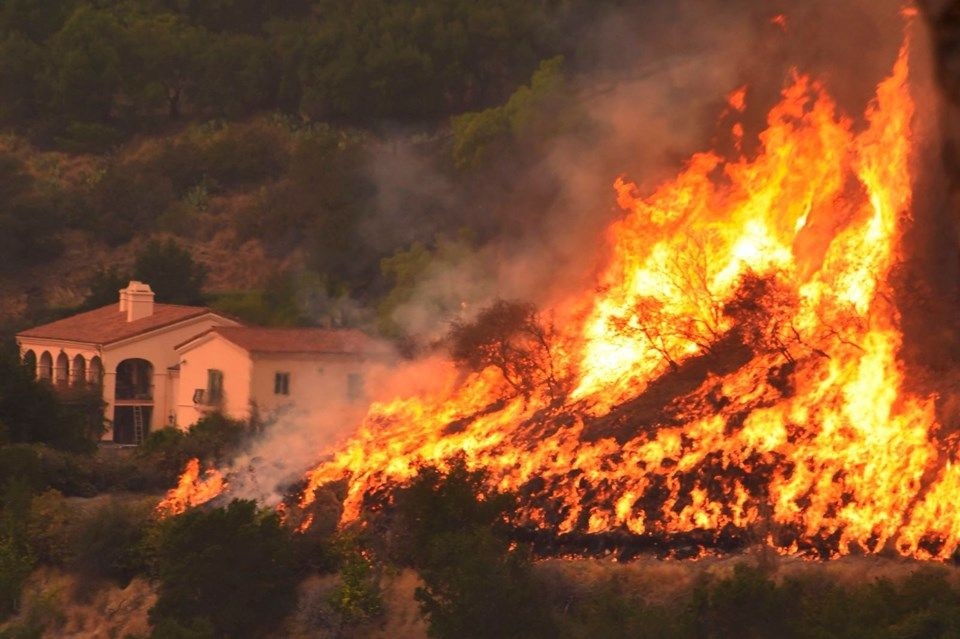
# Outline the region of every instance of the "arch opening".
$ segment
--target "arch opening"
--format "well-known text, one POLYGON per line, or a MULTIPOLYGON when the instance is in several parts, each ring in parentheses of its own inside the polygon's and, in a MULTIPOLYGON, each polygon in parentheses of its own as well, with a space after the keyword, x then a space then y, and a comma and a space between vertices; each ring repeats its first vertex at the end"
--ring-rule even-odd
POLYGON ((36 378, 38 374, 38 365, 36 353, 33 350, 29 349, 22 354, 22 365, 31 372, 32 377, 36 378))
POLYGON ((54 372, 54 383, 59 386, 64 386, 68 384, 69 368, 69 359, 65 352, 61 351, 57 357, 54 372))
POLYGON ((47 381, 51 381, 53 372, 53 360, 51 355, 48 351, 44 351, 41 356, 38 371, 38 378, 47 381))
POLYGON ((78 354, 73 358, 70 370, 70 382, 71 386, 82 386, 86 385, 87 379, 87 365, 86 360, 83 355, 78 354))
POLYGON ((147 360, 138 358, 132 358, 121 361, 116 367, 116 385, 115 396, 117 400, 153 400, 153 364, 147 360))

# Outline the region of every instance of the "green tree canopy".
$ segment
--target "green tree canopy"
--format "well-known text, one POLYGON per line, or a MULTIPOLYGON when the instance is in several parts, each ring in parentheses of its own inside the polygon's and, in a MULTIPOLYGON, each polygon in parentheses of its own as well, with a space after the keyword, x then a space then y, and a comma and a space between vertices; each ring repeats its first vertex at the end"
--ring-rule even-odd
POLYGON ((172 239, 166 241, 154 240, 148 243, 137 256, 134 266, 133 277, 138 280, 149 284, 155 293, 157 302, 191 305, 204 303, 202 290, 206 275, 206 268, 194 261, 189 251, 172 239))

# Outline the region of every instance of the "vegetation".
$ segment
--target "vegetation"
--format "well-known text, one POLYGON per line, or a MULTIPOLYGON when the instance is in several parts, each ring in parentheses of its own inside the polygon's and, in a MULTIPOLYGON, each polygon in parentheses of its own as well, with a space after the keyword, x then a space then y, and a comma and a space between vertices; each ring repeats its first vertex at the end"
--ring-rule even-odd
POLYGON ((150 618, 157 624, 168 618, 185 625, 207 622, 217 636, 236 637, 259 636, 282 618, 295 602, 294 591, 298 575, 292 540, 293 532, 282 526, 276 513, 269 509, 259 509, 254 502, 235 500, 225 507, 206 510, 193 510, 162 523, 157 531, 156 572, 158 583, 158 599, 150 618))
POLYGON ((142 462, 147 464, 166 479, 168 485, 173 483, 189 459, 196 458, 207 464, 216 464, 223 463, 231 459, 254 437, 262 432, 264 425, 255 419, 247 421, 231 419, 219 413, 214 413, 203 418, 185 430, 174 427, 168 427, 152 431, 137 451, 137 455, 142 462))
POLYGON ((447 471, 425 466, 410 483, 395 489, 388 515, 391 519, 386 536, 390 541, 387 553, 392 560, 415 569, 425 584, 415 592, 421 611, 429 620, 431 635, 443 638, 463 637, 546 637, 555 633, 532 579, 529 558, 523 548, 510 543, 505 521, 515 504, 515 495, 487 489, 485 472, 468 470, 463 459, 458 457, 447 471))
MULTIPOLYGON (((409 327, 392 317, 427 271, 403 260, 425 250, 440 262, 472 250, 497 233, 495 217, 467 215, 428 190, 389 186, 390 164, 407 161, 395 152, 395 140, 408 144, 426 171, 471 198, 479 211, 503 206, 491 156, 514 168, 536 155, 553 136, 580 126, 563 69, 577 58, 569 33, 586 28, 582 13, 597 10, 597 3, 500 0, 479 4, 455 0, 334 2, 325 0, 262 3, 234 0, 212 3, 148 0, 105 3, 89 0, 15 0, 0 6, 0 126, 11 132, 0 141, 0 246, 5 257, 0 279, 52 264, 67 277, 79 305, 55 307, 41 295, 4 322, 10 330, 112 302, 123 280, 134 275, 152 284, 160 302, 210 303, 250 321, 274 325, 377 325, 392 337, 404 337, 409 327), (231 288, 231 278, 215 272, 219 296, 209 295, 207 274, 225 266, 195 249, 214 240, 263 254, 265 277, 231 288), (73 246, 105 246, 103 252, 75 272, 65 264, 73 246), (279 302, 270 298, 281 280, 293 287, 279 302), (405 215, 423 215, 424 225, 403 224, 405 215), (383 231, 384 223, 401 227, 402 232, 383 231)), ((460 307, 439 299, 443 319, 452 317, 460 307)))
POLYGON ((500 300, 481 311, 472 322, 454 322, 449 333, 450 350, 453 360, 469 370, 478 372, 490 367, 498 368, 504 380, 519 394, 528 397, 539 388, 544 388, 555 400, 563 396, 566 382, 561 376, 556 362, 558 345, 555 332, 551 323, 540 315, 534 306, 525 303, 500 300))
POLYGON ((35 381, 35 373, 21 363, 18 349, 13 342, 4 340, 0 345, 0 443, 43 443, 59 449, 78 451, 91 451, 104 428, 100 396, 94 394, 80 394, 67 401, 62 400, 47 383, 35 381))

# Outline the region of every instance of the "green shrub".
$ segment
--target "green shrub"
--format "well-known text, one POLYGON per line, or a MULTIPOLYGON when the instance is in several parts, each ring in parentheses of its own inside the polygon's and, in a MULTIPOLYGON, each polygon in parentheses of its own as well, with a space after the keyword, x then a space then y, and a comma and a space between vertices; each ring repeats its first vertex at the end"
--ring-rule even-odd
POLYGON ((151 240, 136 256, 133 272, 134 278, 140 281, 149 282, 159 302, 174 304, 193 305, 204 303, 202 291, 207 272, 204 266, 194 261, 190 252, 172 238, 165 241, 151 240))
POLYGON ((12 477, 3 483, 0 495, 0 620, 17 610, 22 588, 34 565, 35 559, 30 550, 26 527, 26 521, 33 493, 30 483, 22 478, 12 477))
POLYGON ((55 490, 49 490, 34 497, 31 503, 26 525, 26 531, 33 554, 39 562, 50 565, 63 565, 71 555, 72 535, 76 514, 60 492, 55 490))
POLYGON ((171 618, 165 618, 155 625, 150 636, 151 639, 211 639, 216 636, 212 625, 208 619, 194 618, 189 624, 183 624, 171 618))
POLYGON ((515 503, 514 495, 488 489, 485 472, 467 470, 464 458, 455 458, 447 471, 425 466, 413 480, 393 492, 392 554, 402 562, 416 569, 425 584, 415 592, 422 612, 428 619, 430 636, 445 638, 479 638, 542 637, 555 635, 545 603, 539 599, 531 576, 529 558, 523 547, 510 543, 504 523, 515 503))
POLYGON ((122 501, 112 496, 103 504, 79 515, 73 528, 71 548, 71 565, 88 577, 113 579, 123 585, 147 567, 145 542, 153 517, 153 499, 139 502, 122 501))
POLYGON ((197 619, 209 619, 217 636, 238 637, 259 636, 280 620, 295 602, 294 592, 299 575, 292 532, 283 526, 273 510, 259 510, 254 502, 235 500, 225 507, 210 509, 195 509, 163 522, 157 532, 156 571, 158 582, 158 600, 150 615, 151 622, 159 626, 166 618, 188 626, 197 619))
POLYGON ((340 625, 351 625, 370 620, 382 612, 383 605, 378 578, 371 561, 355 550, 344 554, 339 572, 340 582, 330 594, 329 601, 332 608, 340 618, 340 625))
POLYGON ((137 456, 147 462, 167 479, 177 477, 188 459, 184 449, 184 441, 186 437, 186 432, 176 427, 165 427, 151 432, 137 450, 137 456))
POLYGON ((123 141, 124 134, 115 127, 105 124, 85 122, 72 122, 67 124, 56 140, 56 144, 65 151, 76 153, 105 153, 123 141))
MULTIPOLYGON (((98 439, 104 428, 102 405, 99 396, 77 396, 77 403, 64 404, 48 384, 36 381, 33 374, 20 362, 18 346, 11 340, 3 340, 0 344, 0 421, 5 427, 5 438, 12 443, 42 442, 61 449, 86 452, 94 450, 98 439)), ((0 476, 4 472, 0 464, 0 476)))
POLYGON ((258 122, 250 124, 226 127, 213 137, 203 151, 203 175, 218 184, 227 187, 246 185, 277 177, 285 167, 288 159, 286 151, 287 141, 283 138, 281 129, 263 122, 258 122))
POLYGON ((17 610, 22 589, 34 566, 34 559, 25 546, 13 538, 0 535, 0 621, 17 610))

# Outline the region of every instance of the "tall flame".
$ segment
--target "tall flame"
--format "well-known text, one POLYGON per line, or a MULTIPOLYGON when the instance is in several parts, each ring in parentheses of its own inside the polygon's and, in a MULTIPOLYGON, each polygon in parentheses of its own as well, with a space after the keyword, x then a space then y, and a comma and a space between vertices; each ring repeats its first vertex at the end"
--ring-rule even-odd
MULTIPOLYGON (((707 151, 694 155, 680 174, 645 197, 625 177, 616 179, 617 202, 626 214, 608 230, 609 261, 597 289, 565 306, 588 309, 564 328, 562 361, 575 381, 565 405, 558 407, 548 394, 517 397, 492 368, 461 381, 452 373, 444 391, 374 405, 356 434, 310 473, 300 505, 309 506, 316 487, 348 478, 344 520, 357 517, 366 492, 415 474, 420 463, 442 464, 453 454, 463 454, 471 467, 485 467, 498 487, 518 491, 524 498, 515 523, 561 533, 623 532, 662 535, 699 531, 719 536, 724 529, 751 532, 786 552, 815 548, 834 554, 891 549, 910 556, 946 558, 960 545, 960 470, 937 435, 933 398, 912 396, 905 391, 898 314, 887 289, 887 278, 900 259, 901 226, 909 217, 912 198, 911 129, 914 107, 908 84, 909 58, 905 43, 889 76, 879 84, 861 127, 842 115, 819 82, 796 73, 771 111, 756 153, 749 158, 739 151, 743 127, 735 127, 737 158, 707 151), (640 398, 665 388, 683 390, 661 405, 656 418, 640 417, 640 398)), ((741 87, 727 101, 736 112, 742 112, 747 94, 741 87)))
POLYGON ((226 487, 226 483, 222 474, 217 469, 209 468, 201 475, 199 458, 192 458, 188 462, 178 481, 178 485, 169 491, 165 497, 156 507, 156 512, 162 516, 170 516, 179 514, 192 507, 205 503, 222 493, 226 487))

